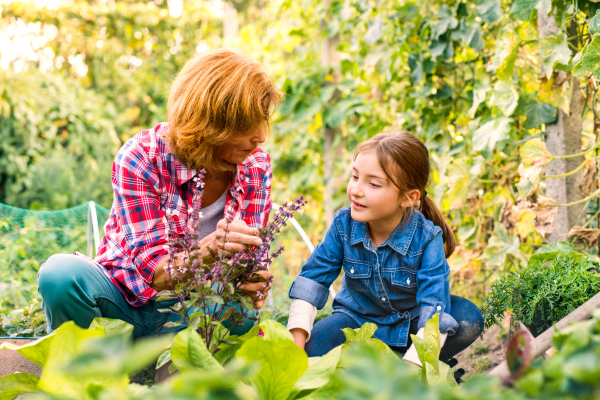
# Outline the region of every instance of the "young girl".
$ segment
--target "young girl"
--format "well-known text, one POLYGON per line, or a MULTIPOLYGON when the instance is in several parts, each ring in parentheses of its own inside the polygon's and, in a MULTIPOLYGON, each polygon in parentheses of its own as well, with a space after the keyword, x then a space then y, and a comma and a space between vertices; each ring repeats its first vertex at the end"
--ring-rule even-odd
POLYGON ((317 246, 290 288, 289 295, 292 301, 288 326, 298 346, 305 349, 309 357, 321 356, 346 341, 342 328, 358 328, 368 321, 379 327, 373 336, 396 350, 405 353, 405 360, 421 365, 410 338, 410 333, 422 337, 425 323, 438 312, 442 348, 440 360, 447 361, 470 345, 482 332, 483 320, 480 310, 471 301, 449 294, 449 268, 446 258, 453 253, 455 245, 453 232, 425 190, 428 182, 430 169, 428 150, 421 141, 408 132, 382 133, 360 144, 355 151, 352 175, 346 191, 352 207, 339 210, 322 243, 317 246), (318 309, 323 308, 327 300, 329 287, 344 267, 341 289, 333 301, 333 314, 312 325, 318 309))

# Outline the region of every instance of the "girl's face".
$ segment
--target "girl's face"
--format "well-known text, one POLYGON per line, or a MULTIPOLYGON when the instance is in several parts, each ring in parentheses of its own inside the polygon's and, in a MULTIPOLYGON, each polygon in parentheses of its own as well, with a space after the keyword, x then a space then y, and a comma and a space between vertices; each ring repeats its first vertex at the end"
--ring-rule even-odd
POLYGON ((355 221, 369 223, 373 226, 396 226, 401 222, 403 214, 403 202, 401 198, 399 189, 389 180, 380 166, 376 155, 373 151, 358 153, 354 163, 351 177, 347 189, 347 194, 351 204, 351 216, 355 221))

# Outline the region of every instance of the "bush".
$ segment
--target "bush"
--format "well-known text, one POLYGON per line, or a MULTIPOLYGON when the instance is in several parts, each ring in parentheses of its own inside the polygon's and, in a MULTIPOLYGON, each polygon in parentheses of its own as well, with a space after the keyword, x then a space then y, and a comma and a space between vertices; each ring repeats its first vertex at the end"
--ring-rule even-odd
POLYGON ((511 273, 495 282, 486 297, 482 308, 485 319, 485 327, 488 328, 502 321, 507 311, 512 311, 511 326, 518 328, 519 321, 532 328, 532 334, 538 334, 563 318, 599 292, 600 278, 598 272, 599 264, 592 256, 575 252, 572 244, 561 242, 547 245, 537 250, 528 262, 527 267, 511 273))

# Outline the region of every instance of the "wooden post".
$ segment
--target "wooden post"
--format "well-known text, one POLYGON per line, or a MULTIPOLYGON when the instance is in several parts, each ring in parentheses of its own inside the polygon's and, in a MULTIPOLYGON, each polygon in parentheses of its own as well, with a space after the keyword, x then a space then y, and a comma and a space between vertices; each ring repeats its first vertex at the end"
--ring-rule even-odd
MULTIPOLYGON (((532 359, 536 359, 544 354, 552 345, 552 338, 556 330, 564 329, 567 325, 571 323, 583 321, 591 318, 593 309, 600 308, 600 293, 598 293, 578 308, 541 334, 531 342, 531 353, 532 359)), ((495 367, 488 375, 503 376, 509 376, 510 374, 506 361, 495 367)))
MULTIPOLYGON (((570 104, 570 114, 565 113, 562 109, 558 111, 558 118, 556 122, 546 125, 546 145, 551 154, 555 156, 571 154, 581 152, 582 142, 581 132, 582 128, 581 114, 582 110, 581 96, 579 82, 576 77, 570 77, 572 92, 570 104)), ((546 195, 561 204, 570 203, 581 199, 582 195, 578 187, 583 171, 563 178, 552 178, 546 179, 546 195)), ((559 207, 554 223, 553 231, 548 236, 548 242, 555 242, 566 240, 566 236, 570 229, 577 224, 577 219, 584 204, 579 204, 571 207, 559 207)), ((576 169, 583 161, 583 157, 560 159, 551 161, 546 170, 546 175, 560 175, 576 169)), ((540 38, 547 37, 555 34, 560 30, 553 16, 547 16, 541 7, 538 11, 538 30, 540 38)), ((577 30, 573 23, 569 30, 569 36, 577 36, 577 30)))

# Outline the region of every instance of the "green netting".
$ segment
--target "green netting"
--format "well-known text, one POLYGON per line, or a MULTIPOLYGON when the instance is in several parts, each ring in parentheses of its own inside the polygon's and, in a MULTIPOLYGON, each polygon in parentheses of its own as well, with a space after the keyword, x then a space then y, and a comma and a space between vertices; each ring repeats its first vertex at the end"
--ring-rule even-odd
MULTIPOLYGON (((44 262, 52 255, 58 253, 72 253, 76 251, 87 254, 89 238, 93 247, 93 233, 88 231, 91 226, 90 211, 90 204, 85 204, 67 209, 55 211, 34 211, 13 207, 0 203, 0 306, 7 307, 21 307, 25 305, 37 294, 36 285, 36 276, 40 266, 44 262)), ((100 237, 104 234, 102 228, 109 215, 109 210, 95 204, 100 237)))

